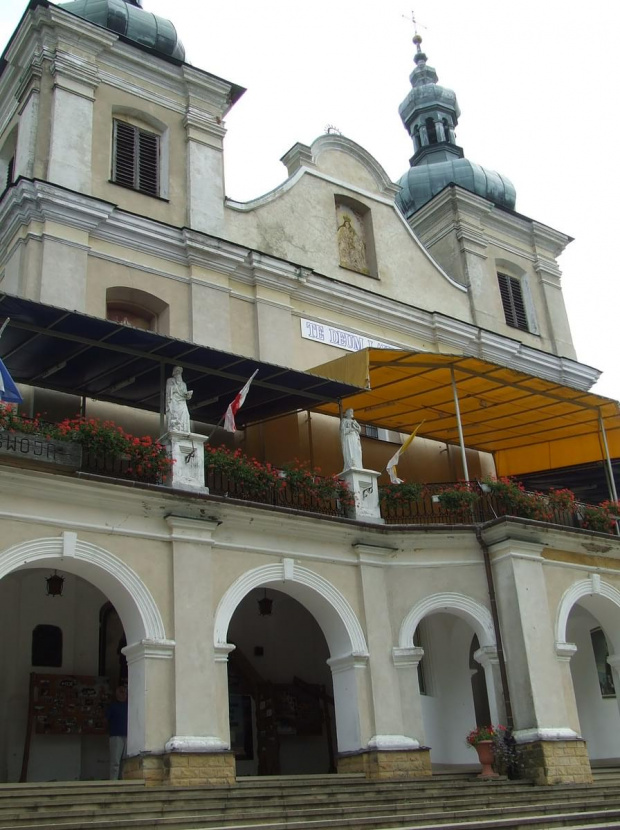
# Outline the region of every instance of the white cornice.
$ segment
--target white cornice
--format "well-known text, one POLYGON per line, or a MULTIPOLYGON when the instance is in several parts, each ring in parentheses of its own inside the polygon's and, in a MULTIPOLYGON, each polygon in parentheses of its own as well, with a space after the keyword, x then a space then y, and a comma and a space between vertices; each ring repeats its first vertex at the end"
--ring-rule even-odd
MULTIPOLYGON (((242 284, 272 288, 296 300, 302 314, 304 304, 324 309, 323 323, 334 323, 331 312, 359 319, 360 333, 366 334, 379 324, 383 330, 402 334, 402 338, 385 334, 397 346, 410 349, 412 337, 428 345, 429 349, 440 348, 478 357, 586 391, 599 378, 600 372, 586 365, 527 346, 518 341, 477 327, 470 323, 416 307, 333 280, 299 265, 253 250, 248 247, 190 230, 162 224, 146 217, 121 211, 111 203, 61 188, 49 183, 22 179, 6 192, 0 204, 0 264, 20 227, 51 220, 61 225, 88 231, 93 239, 101 239, 143 255, 147 254, 188 268, 195 266, 225 274, 242 284)), ((97 252, 98 258, 107 259, 106 253, 97 252)), ((163 265, 159 273, 168 276, 163 265)))

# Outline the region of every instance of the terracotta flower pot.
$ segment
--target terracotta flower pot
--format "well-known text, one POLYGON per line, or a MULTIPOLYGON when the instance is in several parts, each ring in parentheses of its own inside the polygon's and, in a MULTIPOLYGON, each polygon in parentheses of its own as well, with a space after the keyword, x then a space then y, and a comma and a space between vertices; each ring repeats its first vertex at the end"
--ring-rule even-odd
POLYGON ((492 767, 494 760, 494 744, 492 740, 479 741, 475 746, 479 760, 482 766, 482 771, 478 777, 483 778, 494 778, 499 776, 494 771, 492 767))

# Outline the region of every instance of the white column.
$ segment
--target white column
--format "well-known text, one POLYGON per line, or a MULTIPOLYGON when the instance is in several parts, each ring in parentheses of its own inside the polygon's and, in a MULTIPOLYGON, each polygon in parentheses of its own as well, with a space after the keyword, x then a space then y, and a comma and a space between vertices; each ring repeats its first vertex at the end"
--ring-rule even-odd
POLYGON ((372 731, 370 712, 370 695, 368 687, 368 657, 361 655, 349 655, 343 657, 331 658, 327 661, 332 673, 338 753, 353 752, 367 747, 372 731))
POLYGON ((96 66, 75 55, 57 52, 51 68, 54 79, 54 87, 52 105, 52 126, 47 175, 48 180, 72 190, 90 194, 92 189, 93 108, 98 79, 96 66))
POLYGON ((559 668, 562 678, 562 685, 568 716, 568 726, 581 735, 581 729, 576 698, 574 688, 570 666, 571 659, 578 650, 576 644, 564 642, 562 643, 556 642, 555 647, 556 655, 559 668))
POLYGON ((174 641, 160 640, 143 640, 124 647, 123 652, 127 658, 129 686, 127 755, 132 756, 145 752, 162 752, 172 731, 173 701, 173 671, 174 641))
POLYGON ((213 534, 219 523, 169 516, 166 520, 169 525, 173 550, 174 627, 175 635, 175 724, 173 736, 167 745, 167 751, 211 752, 230 748, 230 739, 226 666, 226 648, 223 654, 214 650, 214 625, 216 600, 213 595, 213 534))
POLYGON ((392 659, 397 671, 399 685, 404 734, 410 736, 418 746, 425 746, 426 740, 421 701, 421 695, 419 685, 418 666, 424 655, 424 649, 420 647, 393 647, 392 652, 392 659))
POLYGON ((474 653, 474 659, 484 668, 487 694, 489 705, 491 723, 496 724, 505 724, 506 720, 506 714, 501 693, 502 688, 498 654, 496 646, 483 646, 474 653))

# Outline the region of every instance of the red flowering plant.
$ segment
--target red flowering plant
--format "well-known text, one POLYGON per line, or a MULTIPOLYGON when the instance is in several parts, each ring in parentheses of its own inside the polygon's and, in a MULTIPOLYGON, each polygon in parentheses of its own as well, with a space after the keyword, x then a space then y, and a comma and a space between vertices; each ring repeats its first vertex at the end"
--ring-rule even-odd
POLYGON ((23 434, 33 434, 38 435, 44 433, 50 426, 41 420, 40 413, 33 418, 28 418, 18 413, 17 408, 11 404, 0 403, 0 430, 8 431, 12 433, 19 432, 23 434))
POLYGON ((522 483, 508 477, 493 478, 489 476, 483 480, 484 488, 495 497, 499 509, 503 514, 546 521, 550 521, 552 516, 547 497, 540 493, 527 491, 522 483))
POLYGON ((478 726, 466 736, 466 740, 467 744, 473 747, 484 741, 492 741, 503 740, 506 731, 506 727, 501 725, 486 725, 482 726, 478 726))
POLYGON ((240 449, 233 451, 223 446, 215 448, 205 444, 205 465, 207 474, 219 474, 222 480, 218 483, 214 482, 214 490, 219 485, 232 495, 262 499, 270 495, 276 496, 288 488, 294 493, 296 500, 315 499, 319 501, 339 500, 344 507, 353 504, 353 498, 345 483, 336 476, 323 476, 319 469, 311 469, 297 460, 279 469, 268 463, 262 463, 243 454, 240 449))
POLYGON ((40 415, 30 418, 18 414, 12 407, 0 404, 0 429, 27 434, 37 434, 47 439, 68 440, 79 442, 82 446, 84 452, 95 458, 122 458, 125 462, 123 474, 139 480, 158 482, 171 470, 172 462, 164 446, 152 440, 151 436, 135 437, 113 422, 79 416, 54 424, 43 421, 40 415))
POLYGON ((403 481, 399 483, 391 483, 379 486, 379 498, 381 503, 389 508, 396 508, 419 500, 424 497, 425 489, 422 484, 415 482, 409 482, 403 481))
POLYGON ((472 508, 480 500, 480 495, 478 491, 471 488, 467 482, 459 482, 446 486, 442 487, 438 494, 439 502, 444 509, 450 512, 459 513, 470 513, 472 508))
MULTIPOLYGON (((218 473, 222 478, 227 479, 227 485, 231 484, 240 491, 238 495, 253 496, 258 497, 267 495, 271 489, 279 485, 280 479, 277 469, 268 463, 264 464, 243 454, 240 449, 232 451, 223 445, 216 448, 205 443, 205 466, 207 474, 212 473, 218 473)), ((228 491, 230 487, 223 484, 228 491)))
POLYGON ((300 495, 307 496, 322 501, 338 500, 344 506, 351 506, 355 503, 353 496, 346 483, 335 475, 323 476, 320 468, 311 468, 296 458, 294 461, 284 465, 282 472, 282 480, 300 495))

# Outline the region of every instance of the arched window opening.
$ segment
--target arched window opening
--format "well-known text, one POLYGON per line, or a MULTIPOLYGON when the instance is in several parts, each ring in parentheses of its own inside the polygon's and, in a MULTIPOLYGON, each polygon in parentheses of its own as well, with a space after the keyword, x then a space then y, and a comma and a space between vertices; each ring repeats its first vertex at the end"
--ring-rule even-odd
POLYGON ((430 145, 438 143, 437 132, 435 123, 432 117, 428 117, 425 122, 429 143, 430 145))
POLYGON ((127 683, 128 673, 127 660, 122 650, 127 644, 125 633, 120 618, 112 603, 107 602, 100 608, 99 619, 99 663, 98 672, 100 676, 109 678, 110 688, 115 688, 120 685, 127 683))
MULTIPOLYGON (((417 670, 418 675, 419 691, 421 695, 429 695, 426 673, 425 670, 424 656, 418 663, 417 670)), ((414 632, 413 641, 414 647, 418 647, 424 648, 422 640, 422 635, 419 625, 414 632)))
POLYGON ((41 624, 33 628, 32 637, 31 664, 37 667, 61 667, 63 655, 63 640, 62 631, 58 626, 41 624))
POLYGON ((106 296, 106 318, 112 321, 144 330, 167 333, 168 324, 168 305, 157 297, 141 290, 119 286, 107 289, 106 296))
POLYGON ((451 136, 450 129, 451 129, 447 119, 443 117, 442 122, 444 130, 445 140, 446 142, 451 143, 451 136))
POLYGON ((476 726, 483 726, 491 723, 490 709, 484 668, 477 662, 474 656, 480 647, 479 641, 477 635, 474 635, 470 645, 469 658, 469 666, 471 674, 471 681, 476 722, 476 726))
POLYGON ((497 275, 500 293, 506 322, 509 326, 525 331, 530 331, 520 279, 499 272, 497 275))

